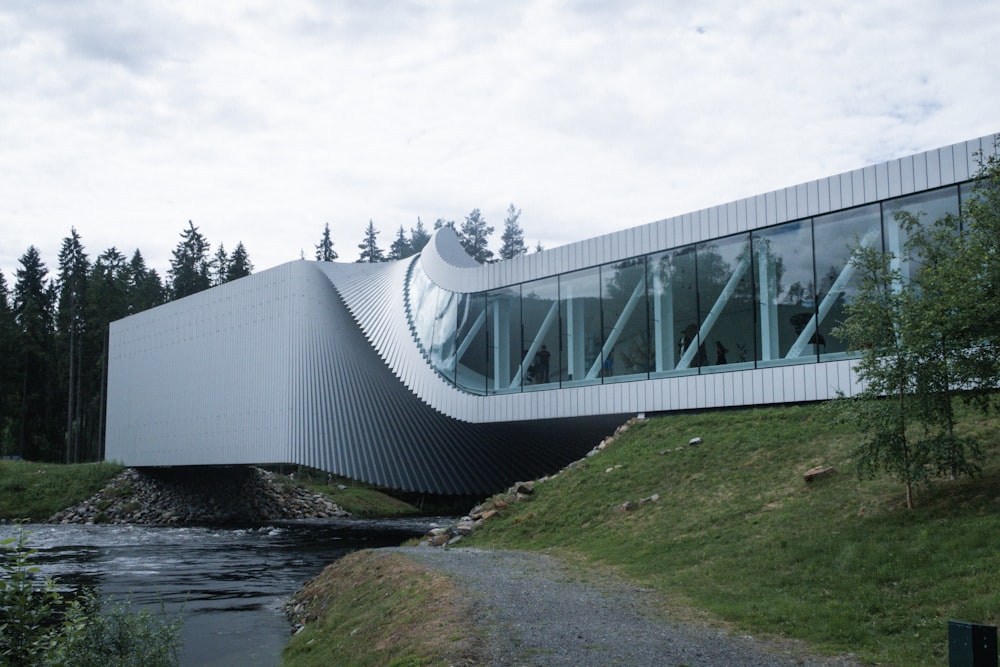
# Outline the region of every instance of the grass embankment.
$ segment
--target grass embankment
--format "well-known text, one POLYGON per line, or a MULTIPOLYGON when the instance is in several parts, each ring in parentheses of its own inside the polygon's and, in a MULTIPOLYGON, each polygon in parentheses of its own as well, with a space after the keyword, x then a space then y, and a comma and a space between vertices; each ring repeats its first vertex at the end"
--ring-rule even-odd
POLYGON ((0 520, 26 519, 30 521, 44 521, 57 512, 92 496, 124 469, 121 465, 110 463, 95 463, 64 465, 5 460, 0 460, 0 520))
POLYGON ((530 499, 502 510, 463 544, 546 551, 605 566, 658 591, 669 608, 702 610, 740 632, 801 639, 828 653, 854 652, 867 661, 897 665, 941 665, 947 660, 947 620, 952 619, 991 624, 1000 623, 1000 421, 965 414, 961 429, 981 439, 987 458, 982 477, 940 481, 918 492, 916 510, 906 511, 901 484, 890 478, 860 482, 854 474, 850 453, 860 436, 848 428, 831 426, 821 406, 760 409, 662 417, 635 424, 603 451, 539 485, 530 499), (802 474, 816 465, 835 465, 839 473, 807 485, 802 474), (660 498, 627 512, 615 508, 626 501, 636 502, 655 494, 660 498), (703 438, 703 444, 687 446, 693 437, 703 438))
POLYGON ((444 576, 401 556, 389 552, 364 551, 350 554, 327 568, 296 595, 293 605, 299 605, 301 622, 306 622, 305 629, 293 637, 283 653, 283 664, 304 667, 344 664, 363 666, 416 667, 421 665, 468 664, 469 657, 477 654, 478 634, 471 624, 468 606, 453 583, 444 576))
POLYGON ((315 492, 323 493, 328 496, 340 507, 357 517, 373 518, 421 516, 421 509, 381 491, 373 486, 347 479, 328 475, 324 472, 302 467, 299 467, 296 472, 295 483, 315 492))

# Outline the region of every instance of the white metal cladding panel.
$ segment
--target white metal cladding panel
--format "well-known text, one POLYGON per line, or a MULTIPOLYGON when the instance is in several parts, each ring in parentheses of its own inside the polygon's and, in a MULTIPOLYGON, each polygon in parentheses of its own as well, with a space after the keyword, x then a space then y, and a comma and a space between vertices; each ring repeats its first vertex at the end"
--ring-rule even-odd
POLYGON ((274 435, 290 417, 286 393, 289 388, 288 355, 281 352, 290 348, 287 329, 281 319, 232 297, 233 291, 250 287, 260 296, 276 301, 279 312, 287 312, 292 295, 284 292, 276 298, 261 280, 245 279, 226 289, 211 290, 113 324, 109 365, 107 457, 132 465, 270 461, 276 453, 274 435), (257 328, 259 336, 244 336, 239 333, 257 328), (217 447, 205 452, 205 441, 216 443, 217 447))

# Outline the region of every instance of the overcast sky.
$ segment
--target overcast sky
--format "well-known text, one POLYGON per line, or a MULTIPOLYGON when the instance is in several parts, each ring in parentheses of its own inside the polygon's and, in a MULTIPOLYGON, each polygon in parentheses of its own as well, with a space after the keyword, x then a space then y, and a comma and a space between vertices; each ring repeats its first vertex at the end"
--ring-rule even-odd
POLYGON ((525 1, 177 2, 70 0, 3 0, 0 4, 0 267, 12 288, 19 257, 35 244, 54 277, 60 242, 75 226, 92 260, 112 244, 129 257, 137 247, 162 276, 188 219, 216 246, 244 243, 258 271, 313 252, 327 222, 342 260, 354 261, 367 221, 372 218, 386 249, 398 228, 442 218, 460 221, 475 207, 497 228, 496 247, 508 203, 520 207, 527 240, 549 248, 1000 130, 1000 3, 983 1, 873 0, 850 2, 525 1))

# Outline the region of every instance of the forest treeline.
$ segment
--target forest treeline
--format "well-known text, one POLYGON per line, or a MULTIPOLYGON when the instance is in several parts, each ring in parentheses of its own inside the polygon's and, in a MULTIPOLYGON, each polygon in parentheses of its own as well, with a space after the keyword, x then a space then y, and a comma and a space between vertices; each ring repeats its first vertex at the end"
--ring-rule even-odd
MULTIPOLYGON (((49 462, 75 462, 101 460, 103 456, 109 322, 251 274, 254 267, 242 241, 229 253, 221 242, 214 251, 204 234, 190 220, 172 253, 166 277, 149 267, 138 248, 128 257, 112 246, 92 259, 75 227, 62 241, 55 268, 51 273, 36 247, 30 247, 22 254, 11 282, 0 270, 0 455, 49 462)), ((419 252, 431 237, 420 218, 408 233, 401 225, 387 250, 379 246, 379 232, 371 219, 365 227, 358 262, 380 262, 406 258, 419 252)), ((495 260, 489 246, 494 230, 476 208, 459 223, 438 218, 432 228, 453 227, 466 250, 481 263, 495 260)), ((511 203, 504 221, 498 258, 509 259, 528 252, 519 220, 521 212, 511 203)), ((317 262, 338 260, 328 223, 314 249, 317 262)))

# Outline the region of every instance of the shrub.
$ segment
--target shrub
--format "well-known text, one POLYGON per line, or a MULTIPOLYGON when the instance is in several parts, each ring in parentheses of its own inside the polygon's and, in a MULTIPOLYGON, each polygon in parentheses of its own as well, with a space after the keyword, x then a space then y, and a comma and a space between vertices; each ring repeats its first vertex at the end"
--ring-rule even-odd
POLYGON ((107 665, 165 667, 179 664, 179 635, 181 620, 144 611, 133 612, 130 602, 114 603, 102 614, 98 599, 91 591, 75 595, 62 593, 52 579, 38 580, 39 568, 30 564, 35 551, 27 547, 27 531, 21 525, 15 536, 5 539, 0 545, 0 663, 12 667, 31 666, 90 667, 107 665))

